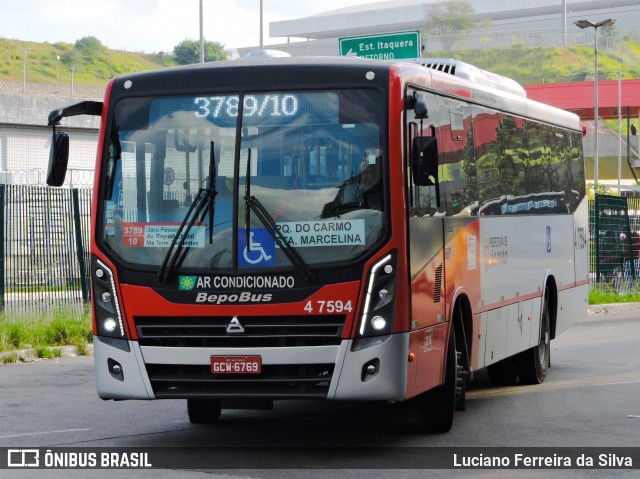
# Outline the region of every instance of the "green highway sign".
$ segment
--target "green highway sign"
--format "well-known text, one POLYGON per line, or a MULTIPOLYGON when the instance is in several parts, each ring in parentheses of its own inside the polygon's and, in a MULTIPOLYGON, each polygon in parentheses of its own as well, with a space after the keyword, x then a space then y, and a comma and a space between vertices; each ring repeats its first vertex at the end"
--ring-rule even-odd
POLYGON ((420 57, 420 31, 408 31, 404 32, 390 33, 355 37, 339 38, 340 56, 353 56, 377 59, 389 59, 416 58, 420 57))

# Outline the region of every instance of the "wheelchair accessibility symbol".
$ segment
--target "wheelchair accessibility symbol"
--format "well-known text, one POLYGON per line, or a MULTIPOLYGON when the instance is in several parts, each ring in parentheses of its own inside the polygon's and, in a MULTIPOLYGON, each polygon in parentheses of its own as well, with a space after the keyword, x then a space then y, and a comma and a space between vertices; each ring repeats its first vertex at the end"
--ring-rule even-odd
POLYGON ((267 261, 271 259, 272 255, 267 254, 262 246, 262 244, 254 241, 255 232, 250 232, 250 248, 247 246, 245 246, 243 253, 245 261, 250 264, 257 264, 263 261, 267 261))
POLYGON ((245 230, 239 230, 239 249, 242 253, 239 258, 239 264, 241 267, 260 266, 271 266, 275 265, 275 241, 264 228, 256 228, 250 230, 250 245, 246 244, 246 234, 245 230))

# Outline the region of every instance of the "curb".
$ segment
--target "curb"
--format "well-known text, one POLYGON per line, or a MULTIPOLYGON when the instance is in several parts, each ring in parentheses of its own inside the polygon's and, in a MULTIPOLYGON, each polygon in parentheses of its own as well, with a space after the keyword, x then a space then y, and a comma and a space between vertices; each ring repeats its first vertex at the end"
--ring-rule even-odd
MULTIPOLYGON (((79 356, 76 351, 76 346, 49 346, 49 349, 62 351, 60 358, 52 357, 54 358, 39 358, 37 355, 36 349, 27 349, 7 351, 0 353, 0 366, 13 364, 28 363, 53 359, 58 359, 68 357, 75 357, 79 356), (17 361, 12 363, 13 362, 5 363, 3 362, 4 358, 11 356, 13 354, 17 355, 17 361)), ((87 349, 89 354, 85 356, 93 356, 93 344, 87 344, 87 349)))
POLYGON ((588 308, 588 315, 621 312, 627 312, 636 310, 640 311, 640 303, 635 302, 631 303, 614 303, 610 304, 590 305, 588 308))

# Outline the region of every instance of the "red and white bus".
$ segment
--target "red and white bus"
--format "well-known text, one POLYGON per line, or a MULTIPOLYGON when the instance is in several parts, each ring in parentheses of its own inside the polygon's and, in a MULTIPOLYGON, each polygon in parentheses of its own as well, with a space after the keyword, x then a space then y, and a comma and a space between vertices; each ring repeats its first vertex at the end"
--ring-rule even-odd
POLYGON ((115 79, 108 85, 104 102, 84 102, 52 112, 48 122, 55 128, 48 183, 59 186, 63 182, 70 139, 56 127, 65 116, 85 114, 101 115, 92 217, 91 268, 96 382, 99 396, 105 399, 186 399, 191 422, 216 422, 224 408, 266 407, 281 399, 371 400, 393 402, 412 400, 424 429, 443 432, 451 429, 454 409, 464 409, 465 383, 482 367, 496 383, 542 383, 550 363, 550 340, 586 314, 588 285, 587 214, 581 130, 577 116, 527 99, 523 89, 510 80, 453 60, 385 61, 344 58, 273 58, 211 63, 135 74, 115 79))

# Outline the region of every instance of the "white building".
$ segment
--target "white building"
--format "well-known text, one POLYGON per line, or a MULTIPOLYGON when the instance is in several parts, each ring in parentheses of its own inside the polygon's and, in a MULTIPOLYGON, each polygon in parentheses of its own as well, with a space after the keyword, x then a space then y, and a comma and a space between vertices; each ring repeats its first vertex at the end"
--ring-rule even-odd
MULTIPOLYGON (((531 46, 592 43, 593 29, 583 31, 574 25, 575 21, 581 19, 599 20, 612 17, 618 20, 614 28, 622 35, 640 31, 640 0, 608 0, 604 1, 580 0, 468 0, 475 10, 479 27, 460 38, 457 44, 457 48, 470 48, 498 46, 511 46, 514 42, 531 46)), ((277 47, 294 55, 338 55, 338 38, 410 30, 422 30, 431 11, 447 2, 441 0, 390 0, 334 10, 302 18, 269 23, 269 37, 274 38, 287 38, 287 42, 277 47)), ((422 36, 426 51, 437 51, 443 47, 438 38, 428 38, 422 36)), ((240 49, 240 55, 244 56, 252 48, 240 49)))

